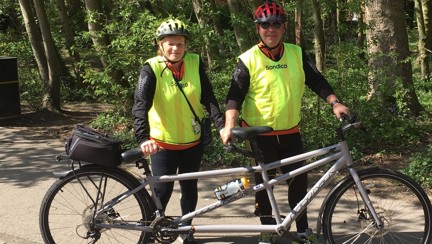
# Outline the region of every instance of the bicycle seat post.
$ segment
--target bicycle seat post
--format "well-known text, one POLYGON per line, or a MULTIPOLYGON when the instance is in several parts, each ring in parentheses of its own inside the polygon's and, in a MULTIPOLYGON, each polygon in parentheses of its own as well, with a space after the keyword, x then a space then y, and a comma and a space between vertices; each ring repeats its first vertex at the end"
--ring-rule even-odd
POLYGON ((264 159, 261 151, 258 146, 257 141, 256 142, 255 138, 253 138, 249 140, 250 148, 254 155, 254 159, 257 165, 262 164, 263 164, 264 159))

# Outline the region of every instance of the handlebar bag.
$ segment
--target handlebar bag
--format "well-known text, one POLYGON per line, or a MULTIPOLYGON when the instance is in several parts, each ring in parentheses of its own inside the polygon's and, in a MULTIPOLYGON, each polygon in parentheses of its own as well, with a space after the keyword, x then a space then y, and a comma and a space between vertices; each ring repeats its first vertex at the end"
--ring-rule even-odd
POLYGON ((73 160, 87 162, 110 167, 114 167, 121 164, 122 142, 111 135, 102 133, 92 128, 82 125, 77 125, 69 138, 65 141, 65 150, 68 157, 73 160))

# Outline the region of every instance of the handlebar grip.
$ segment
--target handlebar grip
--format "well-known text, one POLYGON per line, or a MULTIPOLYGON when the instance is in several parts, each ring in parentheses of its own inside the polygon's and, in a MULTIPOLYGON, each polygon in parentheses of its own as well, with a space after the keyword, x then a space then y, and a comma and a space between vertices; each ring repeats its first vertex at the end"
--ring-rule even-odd
POLYGON ((356 117, 354 114, 353 116, 345 114, 346 113, 342 113, 341 115, 340 122, 344 122, 353 123, 356 121, 356 117))

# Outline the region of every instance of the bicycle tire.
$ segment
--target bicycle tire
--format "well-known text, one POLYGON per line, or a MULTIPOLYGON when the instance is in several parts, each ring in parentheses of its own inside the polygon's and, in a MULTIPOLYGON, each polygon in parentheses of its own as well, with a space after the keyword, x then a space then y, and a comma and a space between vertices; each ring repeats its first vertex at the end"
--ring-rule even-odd
MULTIPOLYGON (((117 168, 109 168, 92 165, 88 167, 83 167, 68 175, 57 180, 50 188, 44 197, 41 205, 39 223, 43 239, 45 243, 93 243, 97 242, 102 243, 147 243, 151 235, 144 232, 114 228, 107 229, 99 228, 92 228, 90 222, 93 218, 93 209, 96 204, 90 198, 96 199, 97 195, 97 188, 102 189, 99 202, 103 202, 108 201, 122 193, 135 188, 141 183, 129 173, 124 170, 117 168), (88 192, 84 191, 83 185, 88 192), (88 233, 92 233, 90 237, 88 233), (80 179, 81 183, 77 180, 80 179)), ((133 223, 149 225, 152 217, 151 198, 144 189, 123 200, 96 220, 103 223, 109 223, 119 219, 133 223)))
POLYGON ((430 201, 427 195, 420 185, 407 176, 401 173, 392 170, 380 168, 374 168, 375 169, 362 170, 358 172, 361 182, 366 188, 370 199, 379 216, 384 221, 384 229, 378 233, 374 225, 374 219, 367 210, 363 202, 352 177, 348 176, 334 187, 329 196, 323 215, 323 232, 326 243, 336 244, 343 243, 407 243, 412 244, 417 243, 426 244, 430 244, 432 240, 431 234, 432 230, 432 209, 430 201))

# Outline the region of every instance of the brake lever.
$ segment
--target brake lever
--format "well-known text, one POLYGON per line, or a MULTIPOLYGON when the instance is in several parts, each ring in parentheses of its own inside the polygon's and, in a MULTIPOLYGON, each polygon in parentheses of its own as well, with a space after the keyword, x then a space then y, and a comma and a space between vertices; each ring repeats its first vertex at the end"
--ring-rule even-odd
POLYGON ((355 123, 350 123, 341 128, 343 132, 351 128, 352 127, 356 128, 354 129, 359 129, 366 134, 368 134, 368 133, 365 127, 364 127, 362 122, 353 122, 355 123))
POLYGON ((342 122, 346 122, 350 124, 354 123, 356 121, 356 117, 354 114, 353 116, 342 113, 340 118, 339 121, 342 122))

